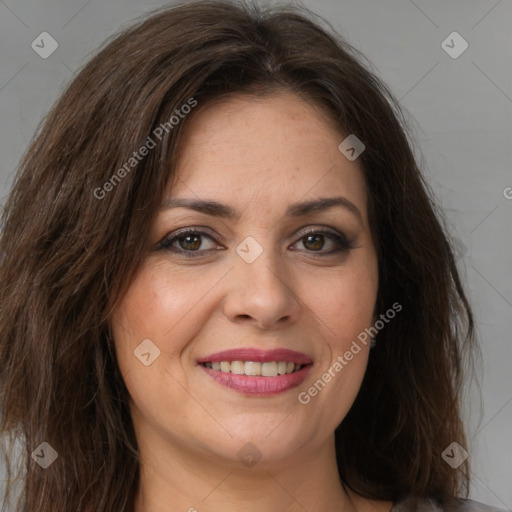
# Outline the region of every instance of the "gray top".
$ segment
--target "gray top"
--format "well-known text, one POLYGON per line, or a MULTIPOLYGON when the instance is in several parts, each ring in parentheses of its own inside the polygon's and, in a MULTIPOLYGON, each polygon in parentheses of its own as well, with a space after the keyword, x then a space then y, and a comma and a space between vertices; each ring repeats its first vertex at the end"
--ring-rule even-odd
POLYGON ((453 499, 443 505, 441 505, 432 498, 428 499, 418 499, 413 497, 409 497, 402 500, 395 502, 390 512, 512 512, 512 509, 500 508, 491 506, 469 499, 459 498, 453 499))

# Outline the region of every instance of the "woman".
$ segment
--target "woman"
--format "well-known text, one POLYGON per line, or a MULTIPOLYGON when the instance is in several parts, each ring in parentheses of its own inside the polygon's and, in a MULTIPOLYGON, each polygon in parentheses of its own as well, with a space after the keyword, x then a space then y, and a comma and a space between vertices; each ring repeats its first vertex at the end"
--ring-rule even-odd
POLYGON ((265 9, 223 1, 199 1, 160 11, 118 36, 84 67, 56 104, 22 162, 3 217, 0 318, 2 432, 25 442, 21 511, 129 511, 135 512, 261 510, 376 512, 424 510, 497 510, 467 499, 470 475, 459 398, 463 381, 464 355, 476 350, 472 316, 438 212, 412 155, 399 107, 386 87, 359 61, 357 51, 325 30, 309 11, 287 8, 265 9))

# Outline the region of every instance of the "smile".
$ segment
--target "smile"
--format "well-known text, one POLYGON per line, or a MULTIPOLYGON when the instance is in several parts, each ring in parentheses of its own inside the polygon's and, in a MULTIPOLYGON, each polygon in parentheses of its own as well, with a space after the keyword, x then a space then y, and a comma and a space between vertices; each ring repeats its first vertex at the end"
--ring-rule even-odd
POLYGON ((200 367, 217 383, 244 394, 259 396, 271 396, 291 389, 301 384, 308 374, 312 366, 312 361, 307 355, 297 352, 284 349, 265 351, 254 349, 234 349, 214 354, 198 361, 200 367))
POLYGON ((207 362, 202 364, 206 367, 216 371, 241 375, 253 376, 274 377, 280 375, 290 374, 300 370, 304 366, 293 362, 279 361, 266 362, 242 361, 224 361, 220 362, 207 362))

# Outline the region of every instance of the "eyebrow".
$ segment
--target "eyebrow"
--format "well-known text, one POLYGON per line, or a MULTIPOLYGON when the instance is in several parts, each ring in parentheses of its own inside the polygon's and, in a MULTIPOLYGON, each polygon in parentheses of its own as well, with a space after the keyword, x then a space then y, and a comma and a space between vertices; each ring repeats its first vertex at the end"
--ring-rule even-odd
MULTIPOLYGON (((362 215, 358 208, 350 201, 346 198, 341 196, 323 198, 297 203, 290 205, 285 213, 285 218, 290 218, 303 216, 309 214, 321 212, 336 207, 341 207, 353 213, 359 220, 362 224, 362 215)), ((209 200, 203 200, 183 198, 168 198, 162 202, 161 210, 183 207, 202 213, 216 217, 239 220, 240 215, 232 206, 209 200)))

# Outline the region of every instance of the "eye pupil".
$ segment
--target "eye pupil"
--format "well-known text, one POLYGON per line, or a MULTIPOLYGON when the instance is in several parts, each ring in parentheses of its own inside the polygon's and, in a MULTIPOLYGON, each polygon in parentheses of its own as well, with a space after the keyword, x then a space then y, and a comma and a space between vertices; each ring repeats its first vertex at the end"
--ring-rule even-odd
POLYGON ((190 250, 198 249, 199 248, 201 244, 199 235, 185 235, 181 237, 180 238, 180 245, 183 249, 190 250), (192 246, 184 247, 183 246, 182 240, 185 240, 185 244, 187 244, 189 239, 195 239, 196 243, 192 246))
POLYGON ((323 245, 323 235, 317 234, 310 234, 312 235, 308 235, 304 238, 306 239, 305 245, 309 244, 310 239, 316 239, 317 243, 314 243, 312 247, 311 245, 310 248, 317 250, 321 249, 323 245), (318 244, 319 239, 320 241, 318 244))

